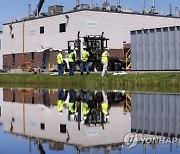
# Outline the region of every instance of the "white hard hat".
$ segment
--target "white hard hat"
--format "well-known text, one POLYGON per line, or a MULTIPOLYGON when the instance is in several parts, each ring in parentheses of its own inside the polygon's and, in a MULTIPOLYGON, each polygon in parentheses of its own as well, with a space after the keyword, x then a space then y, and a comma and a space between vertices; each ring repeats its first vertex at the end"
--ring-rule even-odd
POLYGON ((109 50, 108 46, 106 49, 105 47, 105 50, 109 50))
POLYGON ((83 46, 83 48, 86 48, 86 46, 83 46))
POLYGON ((75 48, 75 50, 78 50, 78 48, 75 48))
POLYGON ((88 119, 87 118, 87 116, 84 116, 84 120, 88 119))
POLYGON ((69 48, 72 50, 74 50, 74 47, 69 48))
POLYGON ((62 49, 59 49, 59 52, 62 52, 62 49))

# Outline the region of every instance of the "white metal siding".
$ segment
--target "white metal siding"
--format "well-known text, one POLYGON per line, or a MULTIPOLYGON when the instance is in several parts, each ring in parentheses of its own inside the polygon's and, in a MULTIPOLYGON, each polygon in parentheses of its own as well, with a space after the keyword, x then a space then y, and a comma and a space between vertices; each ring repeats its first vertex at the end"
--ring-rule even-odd
POLYGON ((131 128, 131 117, 129 113, 125 114, 124 113, 123 107, 111 107, 110 112, 110 123, 105 123, 105 129, 102 129, 102 127, 88 127, 81 123, 81 131, 78 130, 78 123, 74 121, 70 121, 66 118, 68 117, 68 113, 67 109, 63 110, 63 114, 59 115, 56 105, 51 108, 48 108, 43 105, 39 104, 25 104, 25 111, 23 111, 23 104, 14 102, 15 103, 7 102, 3 102, 3 117, 2 121, 4 130, 9 132, 11 124, 12 117, 14 117, 15 121, 13 124, 13 130, 15 134, 24 134, 28 136, 31 136, 48 140, 51 140, 59 142, 66 142, 67 138, 67 134, 60 133, 59 128, 60 124, 65 124, 68 130, 70 137, 69 144, 83 145, 86 146, 101 145, 106 144, 123 142, 123 139, 126 134, 130 132, 131 128), (42 131, 40 128, 40 123, 44 123, 46 129, 42 131), (93 131, 97 134, 89 136, 88 133, 93 131), (25 120, 23 123, 23 116, 25 116, 25 120))
MULTIPOLYGON (((43 18, 34 20, 26 21, 25 24, 25 52, 30 52, 40 50, 41 46, 46 47, 51 47, 55 49, 67 49, 67 40, 73 40, 77 38, 77 32, 81 31, 80 36, 91 35, 101 35, 102 32, 104 32, 104 36, 110 39, 108 45, 111 48, 117 49, 122 48, 123 42, 130 43, 130 31, 138 29, 141 29, 170 26, 175 26, 180 25, 180 19, 176 18, 172 18, 156 16, 151 16, 132 14, 120 13, 93 11, 84 10, 84 11, 75 12, 66 14, 69 16, 69 20, 66 32, 62 33, 59 33, 59 24, 68 22, 67 21, 65 14, 61 15, 43 18), (40 27, 44 26, 45 34, 40 34, 40 27), (95 23, 95 26, 88 26, 87 23, 95 23)), ((13 24, 13 28, 12 32, 15 36, 15 38, 11 40, 9 25, 3 25, 3 48, 4 54, 15 53, 22 52, 23 45, 22 38, 23 37, 22 32, 23 26, 22 22, 13 24)))

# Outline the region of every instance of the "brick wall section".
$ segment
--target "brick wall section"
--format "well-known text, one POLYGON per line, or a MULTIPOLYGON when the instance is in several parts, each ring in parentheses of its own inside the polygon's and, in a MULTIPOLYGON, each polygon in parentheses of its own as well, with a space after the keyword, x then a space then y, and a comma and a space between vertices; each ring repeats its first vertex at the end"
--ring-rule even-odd
POLYGON ((31 94, 28 94, 24 95, 26 105, 28 102, 28 104, 32 104, 32 99, 33 95, 31 94))
MULTIPOLYGON (((13 96, 14 98, 14 102, 23 103, 23 98, 24 96, 25 103, 28 104, 32 104, 33 100, 33 96, 34 98, 34 104, 45 104, 43 103, 48 101, 46 100, 44 100, 43 97, 43 91, 41 90, 38 91, 34 90, 30 91, 32 90, 23 89, 25 90, 11 89, 13 90, 9 89, 3 89, 3 101, 13 102, 13 96)), ((56 92, 50 91, 50 94, 49 91, 47 91, 48 93, 49 98, 49 102, 47 102, 51 105, 57 105, 58 95, 58 93, 56 92)))
POLYGON ((39 93, 35 92, 34 95, 34 103, 37 104, 44 104, 43 101, 42 93, 41 92, 39 93))
MULTIPOLYGON (((19 53, 15 54, 15 62, 13 65, 13 55, 11 54, 3 55, 3 66, 6 67, 7 67, 11 69, 21 68, 22 64, 22 53, 19 53)), ((34 61, 32 58, 32 52, 28 52, 30 53, 25 53, 24 56, 24 61, 30 63, 31 61, 33 68, 37 68, 41 63, 43 60, 43 52, 34 52, 34 61)), ((124 50, 122 49, 110 49, 110 57, 113 58, 118 58, 122 59, 124 56, 124 50)), ((58 53, 57 51, 51 51, 53 52, 49 52, 49 62, 51 65, 52 67, 52 64, 57 65, 56 58, 56 57, 58 53)), ((64 56, 64 51, 63 54, 64 56)))
POLYGON ((22 92, 17 89, 13 89, 15 92, 15 102, 23 103, 23 96, 22 92))
MULTIPOLYGON (((4 67, 9 67, 11 69, 15 69, 22 66, 22 55, 24 54, 20 53, 16 53, 18 54, 15 54, 15 62, 13 65, 13 55, 11 54, 3 55, 3 67, 6 68, 4 67)), ((28 53, 25 53, 24 56, 24 61, 30 63, 31 61, 33 68, 37 68, 41 63, 43 60, 43 52, 34 52, 34 61, 32 58, 32 52, 28 53)), ((56 51, 52 52, 49 52, 49 62, 52 66, 52 64, 57 65, 56 59, 56 55, 59 53, 56 51)))
POLYGON ((12 68, 12 64, 13 58, 11 54, 7 54, 9 55, 3 55, 3 67, 8 67, 12 68))
POLYGON ((56 92, 53 93, 52 91, 49 96, 50 101, 52 105, 57 105, 58 97, 58 93, 56 92))
POLYGON ((110 52, 110 57, 112 58, 116 58, 123 59, 124 55, 124 50, 122 49, 110 49, 109 54, 110 52))
POLYGON ((49 63, 54 63, 56 65, 57 64, 56 59, 56 57, 58 53, 58 51, 54 51, 56 52, 50 52, 49 63))
POLYGON ((3 101, 7 101, 12 102, 13 98, 12 100, 13 96, 13 91, 10 89, 3 89, 3 101))
POLYGON ((37 68, 41 63, 43 58, 43 53, 41 52, 37 53, 36 51, 34 54, 34 56, 33 67, 37 68))
MULTIPOLYGON (((13 66, 13 69, 20 67, 22 65, 23 55, 24 54, 19 53, 17 54, 15 54, 15 62, 13 66)), ((25 55, 24 56, 25 58, 25 55)))
POLYGON ((127 49, 131 48, 131 47, 130 43, 125 43, 127 44, 123 44, 123 49, 127 49))

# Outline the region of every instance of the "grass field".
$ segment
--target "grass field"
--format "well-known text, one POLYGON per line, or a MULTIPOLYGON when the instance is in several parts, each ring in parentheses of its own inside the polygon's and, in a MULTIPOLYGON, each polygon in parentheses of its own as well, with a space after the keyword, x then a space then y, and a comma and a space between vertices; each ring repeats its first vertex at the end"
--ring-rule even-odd
POLYGON ((105 77, 101 77, 100 74, 95 74, 85 75, 81 76, 80 74, 75 74, 75 76, 64 75, 62 76, 52 76, 48 74, 0 74, 0 86, 3 87, 10 87, 33 88, 64 88, 71 89, 69 88, 76 89, 89 89, 93 90, 94 89, 98 90, 102 89, 113 90, 117 89, 133 91, 137 91, 160 92, 175 92, 180 93, 180 73, 177 73, 170 72, 166 73, 153 73, 131 74, 114 76, 111 74, 109 74, 105 77))

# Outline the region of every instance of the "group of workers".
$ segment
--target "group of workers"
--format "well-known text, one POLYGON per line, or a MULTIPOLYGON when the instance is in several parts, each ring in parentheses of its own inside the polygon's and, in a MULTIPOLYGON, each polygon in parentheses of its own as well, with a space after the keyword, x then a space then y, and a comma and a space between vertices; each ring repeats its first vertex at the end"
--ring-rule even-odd
MULTIPOLYGON (((68 119, 71 120, 75 120, 76 117, 77 119, 77 115, 80 114, 80 110, 82 111, 83 119, 85 123, 88 122, 88 118, 94 115, 92 115, 94 110, 95 110, 102 113, 104 119, 101 119, 106 122, 108 121, 109 115, 110 104, 108 102, 107 93, 104 91, 102 91, 102 98, 101 102, 95 102, 95 101, 91 99, 91 95, 89 91, 85 91, 81 90, 79 94, 79 97, 74 90, 70 89, 69 92, 69 99, 67 107, 68 109, 68 119), (80 102, 82 102, 82 109, 80 106, 80 102)), ((65 101, 67 98, 67 94, 64 90, 60 89, 58 91, 58 96, 57 107, 60 114, 62 114, 65 107, 65 101)))
MULTIPOLYGON (((71 76, 75 75, 74 74, 76 63, 78 59, 77 54, 77 50, 79 49, 75 48, 76 49, 72 48, 71 48, 68 55, 69 69, 69 75, 71 76)), ((88 62, 90 55, 88 51, 87 52, 87 47, 85 46, 83 46, 83 50, 81 54, 82 59, 81 68, 81 74, 82 76, 85 69, 87 73, 88 76, 89 72, 89 66, 88 62)), ((101 56, 101 62, 103 66, 102 75, 101 73, 102 77, 106 75, 107 73, 108 64, 109 58, 109 48, 105 48, 105 49, 101 56)), ((59 54, 58 52, 57 57, 58 71, 59 75, 65 74, 64 73, 64 65, 62 53, 62 50, 59 50, 59 54)))

